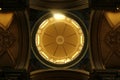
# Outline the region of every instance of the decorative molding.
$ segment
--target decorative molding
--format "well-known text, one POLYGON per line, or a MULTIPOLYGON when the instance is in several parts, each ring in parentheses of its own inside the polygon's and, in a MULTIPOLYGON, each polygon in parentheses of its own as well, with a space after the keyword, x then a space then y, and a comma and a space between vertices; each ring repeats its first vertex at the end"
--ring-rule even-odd
POLYGON ((62 10, 60 9, 64 10, 62 9, 67 10, 77 10, 84 9, 88 8, 89 4, 88 6, 88 0, 39 0, 33 1, 35 0, 30 0, 29 5, 30 3, 30 8, 38 10, 49 10, 54 9, 58 9, 62 10))
POLYGON ((0 25, 0 55, 3 55, 7 50, 7 49, 11 47, 15 41, 15 36, 14 38, 13 34, 6 30, 4 30, 0 25))
POLYGON ((115 54, 120 56, 120 24, 118 28, 117 26, 117 28, 112 30, 113 31, 108 32, 105 38, 105 41, 108 46, 109 46, 113 53, 115 53, 115 54))

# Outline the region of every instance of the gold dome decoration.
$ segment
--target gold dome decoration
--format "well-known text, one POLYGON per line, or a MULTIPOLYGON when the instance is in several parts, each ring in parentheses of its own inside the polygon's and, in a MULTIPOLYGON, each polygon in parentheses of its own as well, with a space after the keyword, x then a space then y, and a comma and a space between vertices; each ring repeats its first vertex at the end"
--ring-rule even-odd
POLYGON ((71 18, 61 14, 55 14, 55 15, 49 18, 48 18, 42 22, 39 26, 35 36, 35 42, 37 49, 39 53, 43 58, 49 62, 56 64, 65 64, 72 61, 77 57, 79 56, 81 52, 84 45, 84 35, 82 30, 80 26, 76 21, 71 18))

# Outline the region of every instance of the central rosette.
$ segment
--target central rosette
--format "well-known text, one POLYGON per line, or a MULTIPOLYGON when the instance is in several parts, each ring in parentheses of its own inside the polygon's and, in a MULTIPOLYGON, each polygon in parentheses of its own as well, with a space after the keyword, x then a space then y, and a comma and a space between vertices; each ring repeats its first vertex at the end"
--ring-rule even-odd
POLYGON ((59 45, 64 43, 64 36, 57 36, 56 39, 56 43, 59 44, 59 45))
POLYGON ((44 21, 43 22, 39 27, 37 32, 36 35, 36 45, 40 55, 45 59, 50 62, 57 64, 64 64, 69 62, 73 60, 78 56, 79 56, 82 49, 84 45, 84 35, 80 26, 77 22, 70 18, 66 18, 68 17, 65 18, 60 20, 53 19, 55 18, 50 18, 44 21))

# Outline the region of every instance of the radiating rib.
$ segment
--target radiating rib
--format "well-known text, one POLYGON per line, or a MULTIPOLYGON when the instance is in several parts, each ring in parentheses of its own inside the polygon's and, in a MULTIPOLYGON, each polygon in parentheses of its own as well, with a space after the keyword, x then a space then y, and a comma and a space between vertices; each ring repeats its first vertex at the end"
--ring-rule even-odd
POLYGON ((75 35, 76 35, 76 33, 72 33, 74 34, 71 34, 65 37, 71 37, 75 35))
POLYGON ((55 43, 54 42, 50 42, 52 43, 49 43, 43 46, 45 46, 46 47, 51 45, 55 43))
POLYGON ((58 32, 55 24, 54 23, 54 28, 58 36, 58 32))
POLYGON ((61 34, 63 34, 65 32, 66 28, 65 26, 67 25, 65 24, 63 31, 61 34))
POLYGON ((65 42, 65 43, 75 47, 77 46, 73 44, 68 42, 65 42))
POLYGON ((52 34, 44 33, 46 35, 50 37, 55 37, 51 35, 52 34))
POLYGON ((54 52, 53 56, 55 56, 56 52, 58 48, 58 44, 54 52))
POLYGON ((66 50, 64 46, 62 46, 64 50, 66 57, 67 55, 67 54, 66 50))

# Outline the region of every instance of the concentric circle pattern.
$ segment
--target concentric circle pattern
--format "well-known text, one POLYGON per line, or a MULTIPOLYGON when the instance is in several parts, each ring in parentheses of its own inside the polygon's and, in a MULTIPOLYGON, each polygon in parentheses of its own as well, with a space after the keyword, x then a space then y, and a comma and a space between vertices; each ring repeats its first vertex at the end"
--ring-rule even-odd
POLYGON ((80 25, 74 20, 66 16, 64 18, 58 19, 57 19, 53 17, 51 17, 45 20, 40 24, 35 37, 35 42, 37 49, 39 53, 43 58, 49 62, 51 62, 55 64, 65 64, 72 61, 78 56, 79 56, 84 45, 84 35, 80 25))

